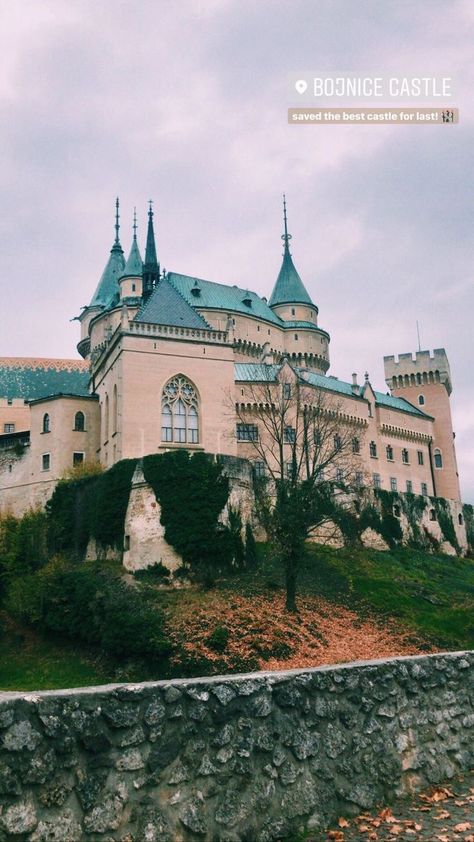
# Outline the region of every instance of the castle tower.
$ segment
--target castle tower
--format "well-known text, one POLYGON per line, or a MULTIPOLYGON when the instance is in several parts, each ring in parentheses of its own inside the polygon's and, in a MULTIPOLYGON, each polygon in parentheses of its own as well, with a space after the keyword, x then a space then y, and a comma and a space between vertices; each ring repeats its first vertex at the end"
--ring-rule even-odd
POLYGON ((137 234, 136 211, 134 209, 133 238, 131 249, 121 277, 119 278, 120 290, 120 298, 122 302, 125 299, 141 297, 142 295, 143 265, 137 241, 137 234))
POLYGON ((282 238, 284 242, 284 248, 282 264, 268 304, 274 313, 285 322, 288 328, 288 342, 286 350, 291 358, 296 361, 303 351, 310 352, 313 356, 315 367, 325 373, 329 367, 329 346, 330 338, 329 334, 318 327, 318 306, 314 304, 295 267, 289 246, 292 235, 288 233, 288 228, 285 196, 283 196, 283 209, 284 231, 282 238), (297 347, 296 341, 300 343, 297 347))
POLYGON ((157 259, 153 221, 152 201, 150 199, 148 215, 148 223, 145 259, 143 269, 143 301, 146 302, 151 295, 154 289, 158 283, 160 278, 160 266, 157 259))
POLYGON ((450 404, 450 398, 452 387, 449 363, 444 349, 435 349, 432 354, 428 351, 417 351, 414 358, 411 353, 400 354, 397 361, 393 355, 384 357, 385 380, 394 395, 404 398, 427 414, 433 417, 433 439, 430 449, 430 453, 433 481, 436 496, 457 500, 461 499, 450 404))

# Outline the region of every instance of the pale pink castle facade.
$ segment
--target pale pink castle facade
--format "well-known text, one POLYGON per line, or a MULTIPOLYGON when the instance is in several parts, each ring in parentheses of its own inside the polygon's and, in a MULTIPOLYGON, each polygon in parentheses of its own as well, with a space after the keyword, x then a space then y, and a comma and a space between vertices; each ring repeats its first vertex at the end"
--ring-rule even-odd
POLYGON ((75 465, 98 460, 106 469, 119 460, 177 448, 256 459, 249 436, 262 434, 239 423, 231 405, 247 403, 252 385, 280 373, 284 365, 292 369, 292 376, 315 390, 324 390, 338 401, 338 409, 359 444, 355 450, 356 469, 364 483, 383 489, 461 501, 450 408, 451 378, 446 352, 440 349, 384 358, 387 392, 375 391, 367 374, 360 385, 355 375, 350 384, 328 375, 330 334, 319 325, 319 310, 295 269, 290 251, 285 209, 284 251, 281 269, 268 301, 250 290, 162 270, 157 256, 152 211, 149 207, 145 258, 142 262, 134 224, 132 246, 126 261, 120 242, 117 204, 115 239, 108 262, 91 300, 78 317, 80 325, 79 360, 0 358, 0 512, 21 513, 31 506, 45 503, 59 478, 75 465))

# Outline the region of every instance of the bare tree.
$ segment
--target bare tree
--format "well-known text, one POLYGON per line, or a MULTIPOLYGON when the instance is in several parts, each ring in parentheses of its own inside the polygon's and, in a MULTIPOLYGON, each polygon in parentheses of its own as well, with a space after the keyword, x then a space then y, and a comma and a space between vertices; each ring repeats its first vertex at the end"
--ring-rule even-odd
POLYGON ((358 455, 361 449, 361 434, 344 410, 339 396, 330 390, 313 386, 306 380, 304 372, 295 372, 287 362, 275 373, 275 366, 262 366, 260 382, 246 384, 241 402, 235 405, 238 438, 247 442, 248 456, 256 465, 255 488, 257 514, 283 564, 286 583, 286 610, 296 611, 296 593, 298 573, 307 539, 316 528, 333 521, 339 495, 343 495, 362 480, 358 455))

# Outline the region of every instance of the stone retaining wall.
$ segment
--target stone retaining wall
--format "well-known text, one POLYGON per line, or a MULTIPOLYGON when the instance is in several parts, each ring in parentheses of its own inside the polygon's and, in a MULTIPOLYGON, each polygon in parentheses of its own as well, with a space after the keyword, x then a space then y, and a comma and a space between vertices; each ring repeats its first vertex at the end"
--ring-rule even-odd
POLYGON ((465 652, 368 662, 306 670, 104 687, 25 694, 0 694, 0 839, 53 840, 139 840, 143 842, 176 842, 180 840, 276 840, 304 826, 320 829, 340 814, 356 813, 426 784, 443 780, 474 765, 473 727, 474 723, 474 653, 465 652))

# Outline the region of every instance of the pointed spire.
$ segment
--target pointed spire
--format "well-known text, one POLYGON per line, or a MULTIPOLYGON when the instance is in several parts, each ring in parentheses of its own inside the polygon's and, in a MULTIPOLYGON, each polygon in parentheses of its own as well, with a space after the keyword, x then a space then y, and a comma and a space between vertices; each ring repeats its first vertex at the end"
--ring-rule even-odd
POLYGON ((143 264, 137 240, 137 225, 136 208, 134 208, 133 227, 133 237, 131 249, 128 258, 121 276, 121 278, 130 277, 134 277, 141 278, 143 271, 143 264))
POLYGON ((149 298, 160 279, 160 268, 157 257, 153 221, 152 200, 149 200, 148 223, 145 257, 143 272, 143 297, 145 301, 149 298))
POLYGON ((288 234, 287 222, 286 201, 286 197, 283 193, 283 206, 284 228, 284 235, 283 233, 282 238, 285 244, 284 247, 284 252, 290 254, 289 249, 289 242, 292 238, 292 234, 288 234))
POLYGON ((284 242, 284 249, 282 265, 269 302, 270 307, 276 306, 282 304, 295 303, 314 305, 294 265, 292 257, 289 248, 289 242, 292 238, 292 235, 288 233, 288 229, 286 205, 286 198, 283 194, 283 210, 284 232, 281 238, 284 242))
POLYGON ((115 238, 108 261, 100 279, 89 306, 99 306, 105 308, 112 306, 119 296, 119 292, 118 279, 122 274, 125 263, 123 251, 119 238, 119 198, 117 197, 115 204, 115 238))

